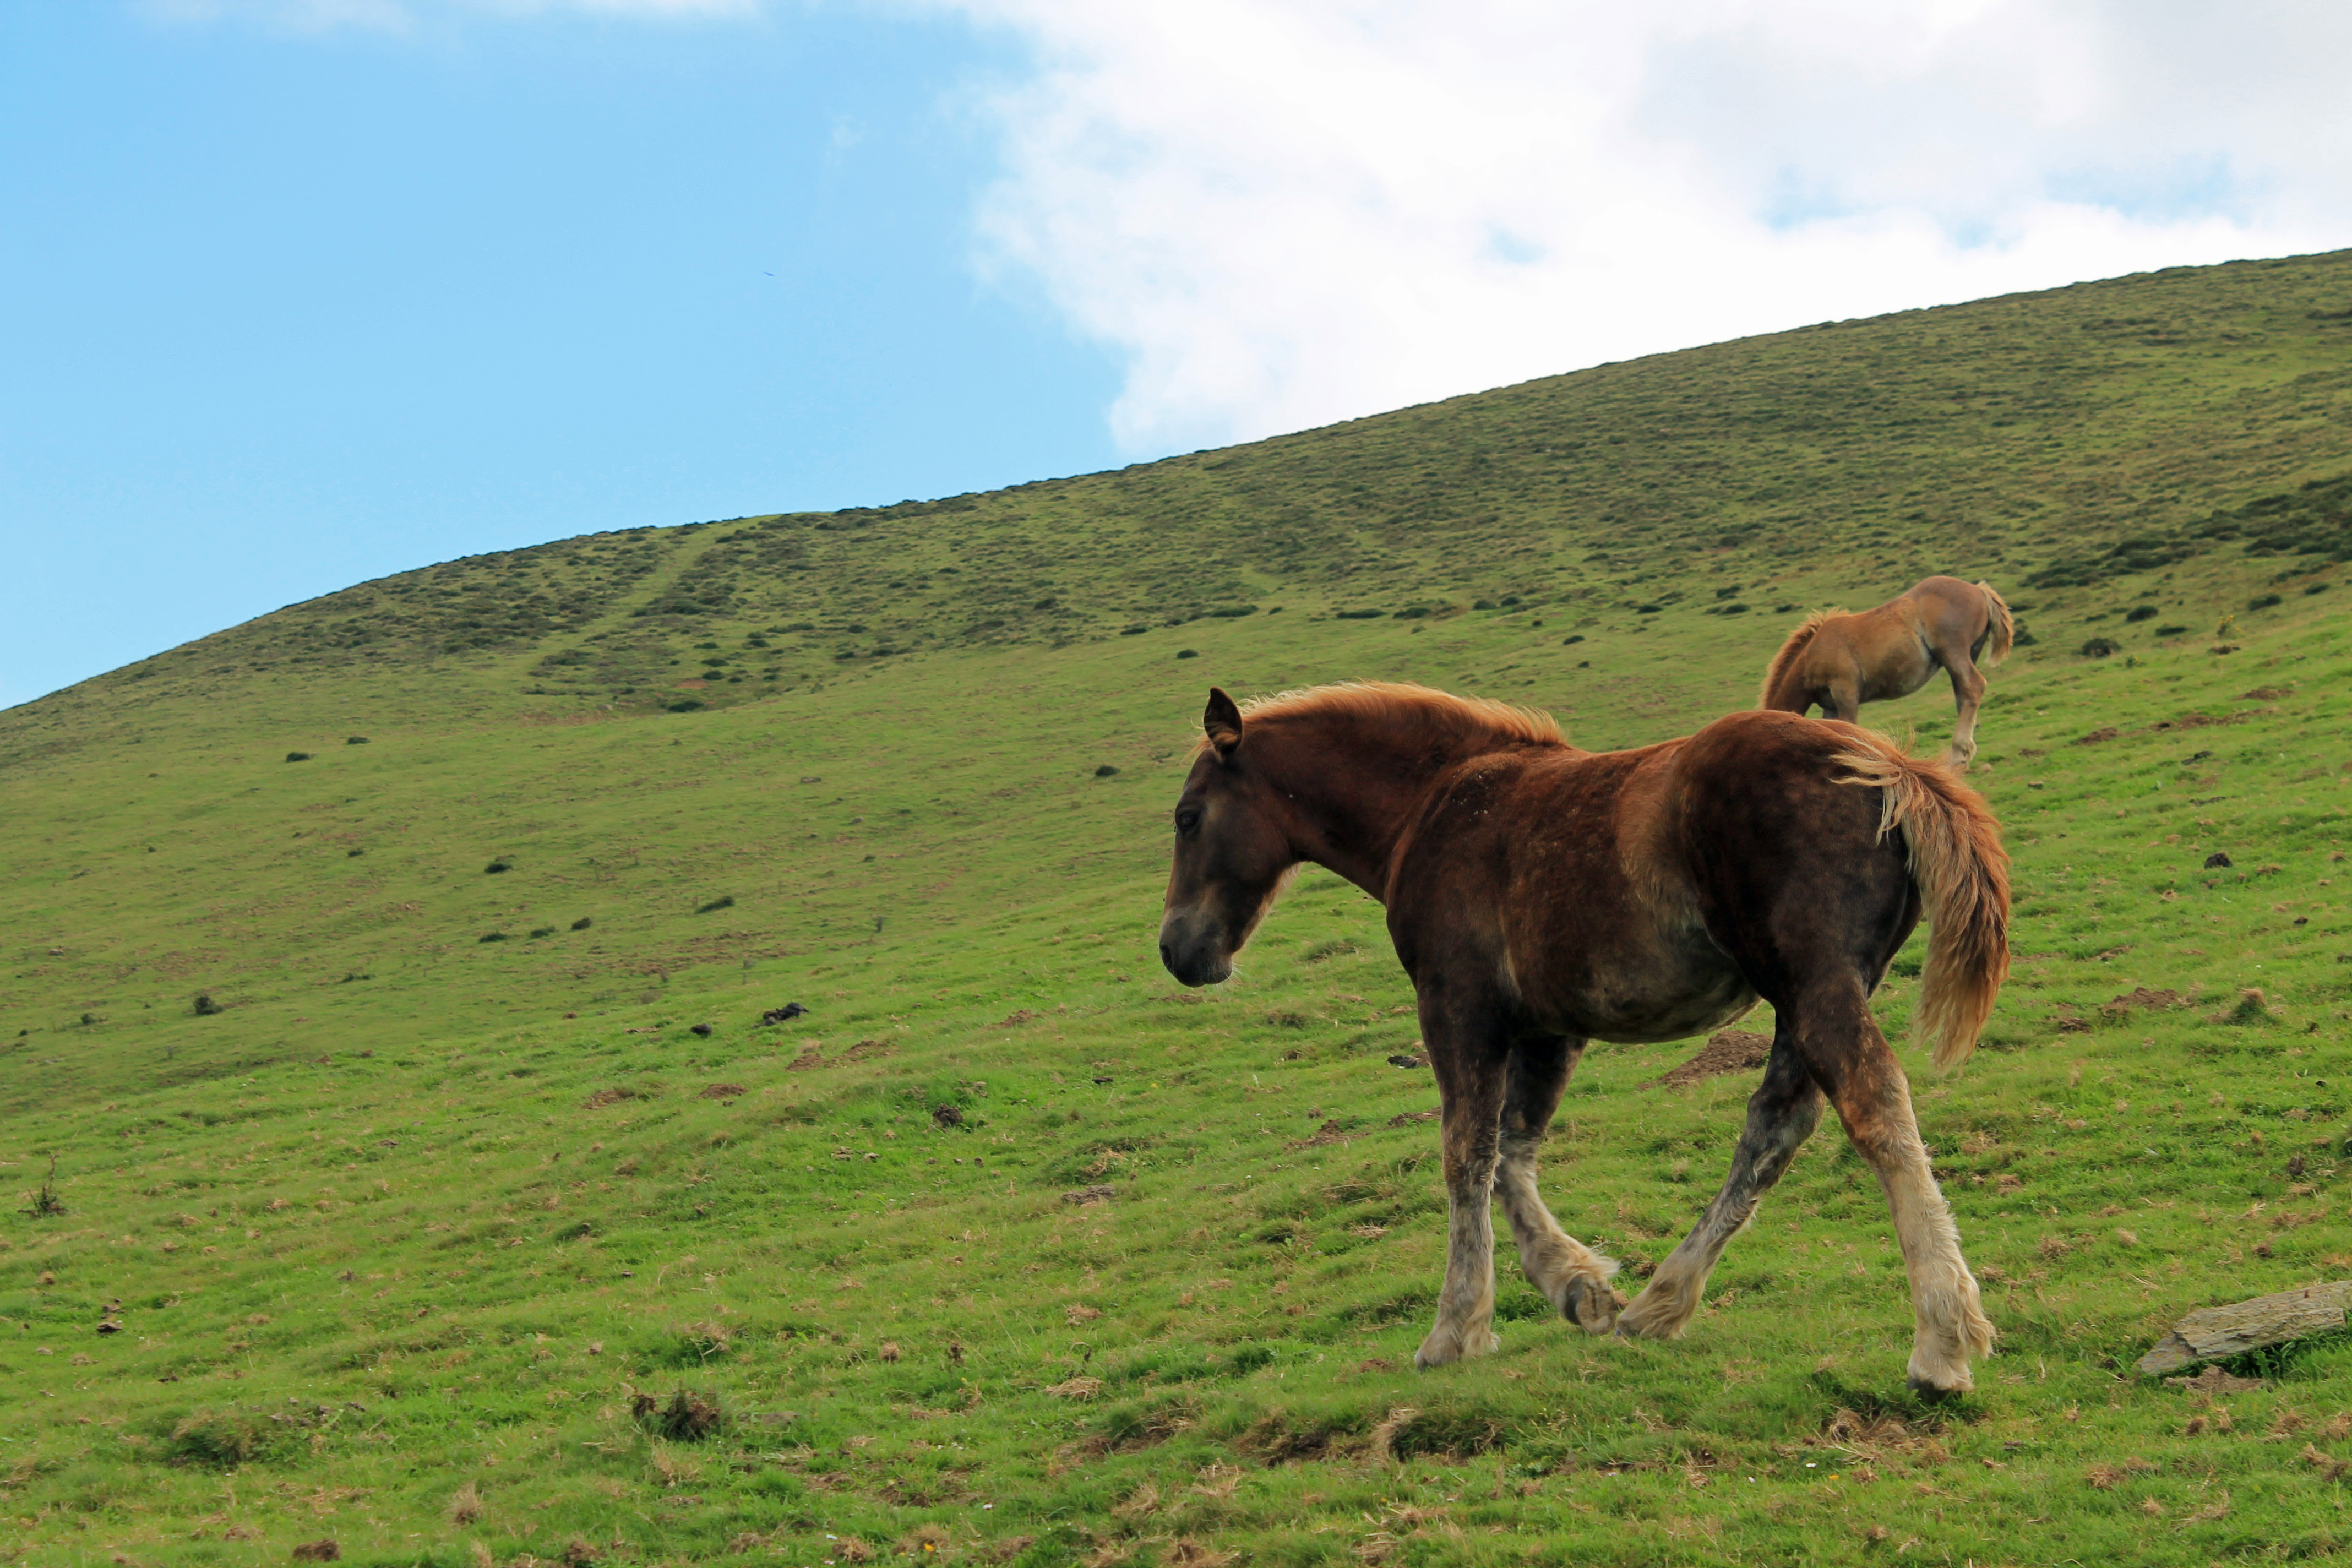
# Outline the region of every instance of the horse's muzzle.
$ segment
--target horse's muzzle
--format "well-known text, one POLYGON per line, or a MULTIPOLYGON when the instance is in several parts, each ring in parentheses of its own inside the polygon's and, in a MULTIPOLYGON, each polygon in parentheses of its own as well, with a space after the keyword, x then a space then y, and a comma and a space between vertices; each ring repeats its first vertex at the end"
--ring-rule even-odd
POLYGON ((1185 986, 1197 987, 1223 982, 1230 977, 1233 968, 1230 950, 1213 921, 1188 918, 1184 911, 1171 910, 1163 918, 1159 946, 1161 961, 1171 974, 1185 986))

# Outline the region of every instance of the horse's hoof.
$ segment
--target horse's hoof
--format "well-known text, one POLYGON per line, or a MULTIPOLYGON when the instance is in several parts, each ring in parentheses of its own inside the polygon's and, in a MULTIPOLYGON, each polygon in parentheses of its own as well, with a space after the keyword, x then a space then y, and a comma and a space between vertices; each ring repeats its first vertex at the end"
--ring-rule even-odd
POLYGON ((1616 1326, 1626 1305, 1626 1298, 1603 1280, 1581 1277, 1568 1283, 1560 1308, 1564 1319, 1594 1334, 1607 1334, 1616 1326))
POLYGON ((1958 1402, 1972 1390, 1972 1381, 1957 1386, 1942 1386, 1922 1378, 1914 1376, 1906 1379, 1909 1391, 1924 1404, 1939 1405, 1958 1402))

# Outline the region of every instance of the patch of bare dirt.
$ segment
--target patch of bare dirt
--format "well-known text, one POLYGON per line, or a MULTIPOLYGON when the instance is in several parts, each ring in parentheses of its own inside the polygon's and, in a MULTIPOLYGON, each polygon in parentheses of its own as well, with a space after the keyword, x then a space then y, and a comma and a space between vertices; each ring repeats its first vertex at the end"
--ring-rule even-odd
POLYGON ((1713 1077, 1760 1068, 1769 1057, 1771 1036, 1727 1027, 1715 1033, 1696 1055, 1674 1068, 1648 1087, 1685 1087, 1713 1077))

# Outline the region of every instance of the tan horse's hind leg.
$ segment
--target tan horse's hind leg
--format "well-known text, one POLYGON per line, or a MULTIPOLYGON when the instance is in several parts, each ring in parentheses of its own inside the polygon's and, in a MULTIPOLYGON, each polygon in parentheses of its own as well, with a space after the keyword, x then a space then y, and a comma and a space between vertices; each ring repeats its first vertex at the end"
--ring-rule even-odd
POLYGON ((1966 771, 1978 751, 1975 734, 1978 715, 1989 685, 1975 665, 1966 646, 1940 651, 1953 686, 1957 715, 1948 758, 1953 765, 1966 771))
POLYGON ((1764 1079, 1749 1100, 1748 1118, 1725 1183, 1699 1222, 1655 1272, 1647 1287, 1618 1320, 1617 1331, 1624 1335, 1651 1338, 1678 1338, 1697 1309, 1707 1277, 1730 1238, 1746 1226, 1818 1122, 1824 1100, 1793 1046, 1784 1021, 1768 1063, 1764 1079))
POLYGON ((1497 1194, 1515 1236, 1523 1273, 1568 1321, 1595 1333, 1607 1332, 1615 1323, 1624 1300, 1610 1282, 1621 1266, 1566 1234, 1537 1189, 1537 1152, 1582 1047, 1582 1043, 1553 1039, 1520 1044, 1511 1058, 1502 1114, 1497 1194))

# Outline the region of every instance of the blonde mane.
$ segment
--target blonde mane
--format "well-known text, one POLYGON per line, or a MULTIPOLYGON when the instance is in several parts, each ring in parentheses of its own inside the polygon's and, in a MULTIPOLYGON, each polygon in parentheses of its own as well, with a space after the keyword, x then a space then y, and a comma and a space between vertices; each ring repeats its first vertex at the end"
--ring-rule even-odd
POLYGON ((1275 721, 1334 715, 1418 730, 1433 737, 1467 743, 1495 742, 1563 747, 1567 742, 1555 720, 1540 710, 1492 700, 1464 698, 1411 683, 1353 681, 1324 685, 1251 699, 1239 705, 1245 721, 1275 721))
POLYGON ((1847 612, 1835 608, 1813 612, 1808 616, 1788 637, 1769 663, 1759 698, 1759 706, 1769 704, 1784 679, 1794 672, 1801 659, 1824 625, 1832 618, 1844 616, 1847 612))

